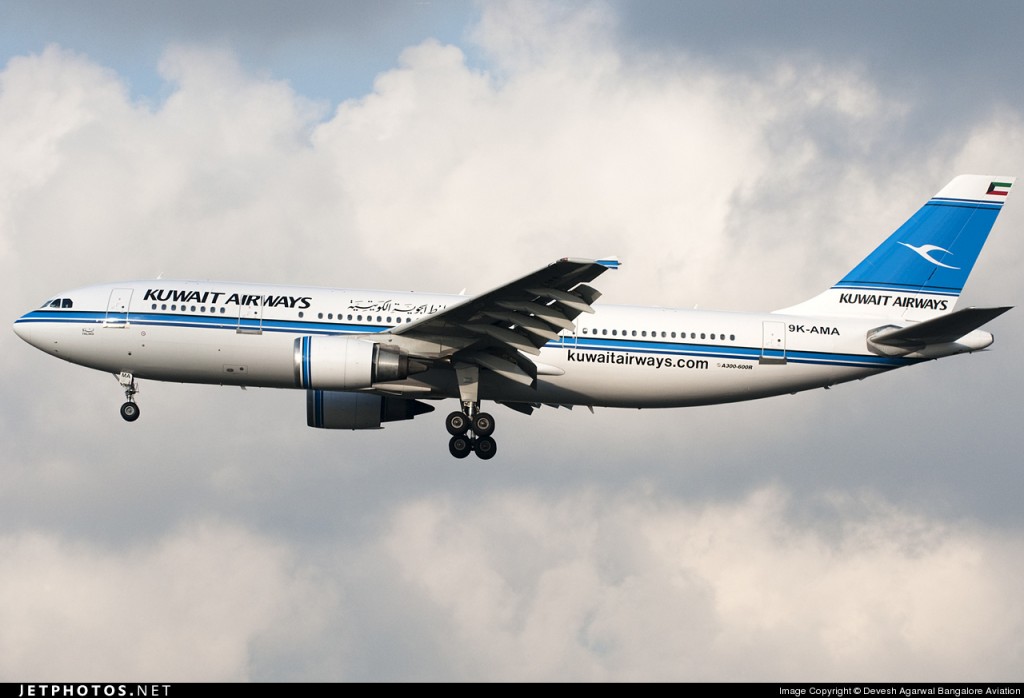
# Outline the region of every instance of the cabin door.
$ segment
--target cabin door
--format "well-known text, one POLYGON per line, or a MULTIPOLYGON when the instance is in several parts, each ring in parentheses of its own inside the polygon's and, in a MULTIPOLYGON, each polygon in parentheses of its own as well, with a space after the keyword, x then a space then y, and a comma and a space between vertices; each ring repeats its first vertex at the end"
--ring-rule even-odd
POLYGON ((263 306, 264 297, 260 295, 258 305, 240 304, 237 331, 240 334, 262 334, 263 306))
POLYGON ((104 322, 104 327, 113 327, 122 328, 127 325, 130 302, 133 293, 133 289, 114 289, 111 293, 109 299, 104 322))
POLYGON ((785 323, 777 321, 763 321, 763 332, 762 353, 760 359, 760 364, 786 364, 786 334, 785 323))

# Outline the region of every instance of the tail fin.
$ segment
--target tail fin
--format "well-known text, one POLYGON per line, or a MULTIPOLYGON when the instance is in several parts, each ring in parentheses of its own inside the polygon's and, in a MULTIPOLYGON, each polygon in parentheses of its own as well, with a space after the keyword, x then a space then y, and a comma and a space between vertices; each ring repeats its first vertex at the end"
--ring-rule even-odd
POLYGON ((803 303, 777 312, 790 314, 849 315, 908 320, 922 320, 952 311, 1014 181, 1014 177, 979 175, 960 175, 949 183, 865 259, 829 290, 803 303))

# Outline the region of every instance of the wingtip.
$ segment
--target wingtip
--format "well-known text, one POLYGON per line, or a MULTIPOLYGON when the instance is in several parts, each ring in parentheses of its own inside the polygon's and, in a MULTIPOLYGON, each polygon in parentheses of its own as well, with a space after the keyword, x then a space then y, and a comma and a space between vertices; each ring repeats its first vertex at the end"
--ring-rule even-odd
POLYGON ((558 260, 558 263, 566 262, 578 264, 596 264, 611 269, 618 269, 622 263, 618 258, 613 256, 614 257, 607 257, 595 260, 592 260, 583 258, 565 257, 558 260))

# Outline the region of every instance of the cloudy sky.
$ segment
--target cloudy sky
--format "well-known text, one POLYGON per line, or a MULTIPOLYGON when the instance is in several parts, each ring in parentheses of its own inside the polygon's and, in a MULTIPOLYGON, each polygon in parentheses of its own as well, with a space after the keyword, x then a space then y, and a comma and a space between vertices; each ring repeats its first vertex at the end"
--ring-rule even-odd
MULTIPOLYGON (((490 462, 449 458, 440 410, 378 432, 320 432, 306 427, 302 393, 143 383, 141 421, 126 425, 116 413, 123 396, 112 377, 51 359, 5 332, 0 339, 8 371, 0 386, 0 680, 1024 680, 1024 524, 1019 352, 1024 334, 1015 310, 993 322, 995 350, 933 363, 860 383, 748 404, 673 411, 543 410, 528 417, 497 407, 499 455, 490 462)), ((478 292, 560 257, 618 254, 625 266, 599 280, 605 302, 766 311, 804 300, 835 281, 957 173, 1023 174, 1024 90, 1019 73, 1024 4, 973 6, 957 2, 608 2, 604 3, 334 2, 75 2, 5 2, 0 10, 0 269, 7 322, 63 289, 112 280, 177 277, 478 292)), ((963 297, 964 305, 1020 304, 1024 292, 1024 200, 1011 195, 963 297)))

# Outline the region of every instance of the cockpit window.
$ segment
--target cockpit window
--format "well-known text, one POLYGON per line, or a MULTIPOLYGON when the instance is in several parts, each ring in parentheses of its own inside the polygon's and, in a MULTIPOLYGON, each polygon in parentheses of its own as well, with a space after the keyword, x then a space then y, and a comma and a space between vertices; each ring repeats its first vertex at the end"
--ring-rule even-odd
POLYGON ((73 308, 73 301, 69 298, 58 298, 50 300, 44 302, 41 307, 44 308, 73 308))
POLYGON ((71 299, 67 298, 63 298, 65 299, 61 299, 61 307, 64 308, 72 308, 73 304, 71 299))

